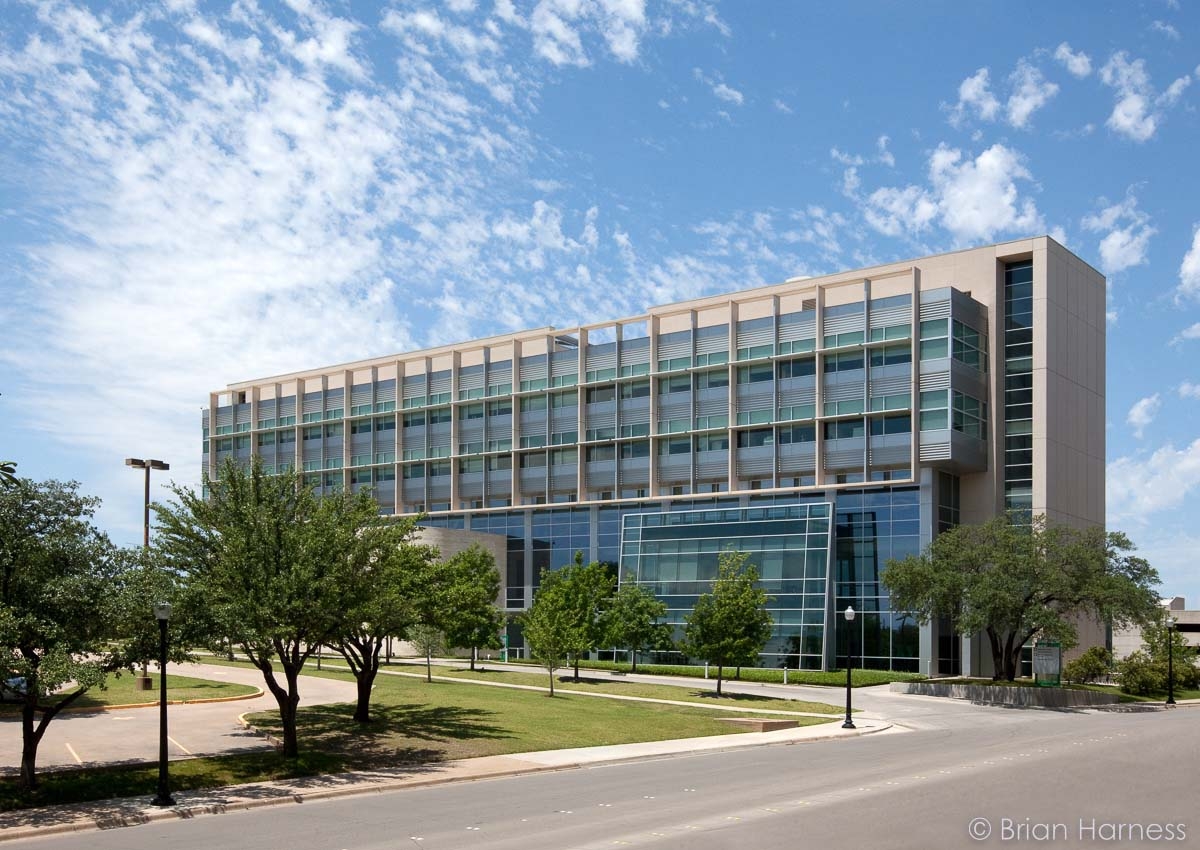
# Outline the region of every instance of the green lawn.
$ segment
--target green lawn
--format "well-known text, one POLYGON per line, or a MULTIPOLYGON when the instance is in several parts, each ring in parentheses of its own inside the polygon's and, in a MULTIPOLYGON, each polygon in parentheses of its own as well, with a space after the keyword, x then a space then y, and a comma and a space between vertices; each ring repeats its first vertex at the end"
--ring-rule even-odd
MULTIPOLYGON (((372 710, 375 720, 364 727, 352 722, 353 706, 348 704, 302 708, 299 713, 301 746, 344 757, 359 768, 574 747, 595 746, 738 733, 746 730, 718 719, 737 715, 705 709, 599 699, 576 695, 559 695, 552 699, 545 693, 443 682, 430 683, 407 677, 381 676, 376 680, 372 710)), ((278 735, 278 716, 273 711, 252 715, 249 720, 262 729, 278 735)), ((351 675, 326 671, 315 675, 352 680, 351 675)), ((821 718, 793 718, 803 725, 829 722, 821 718)))
MULTIPOLYGON (((653 684, 630 680, 599 678, 588 678, 586 672, 581 669, 581 680, 577 683, 572 680, 570 671, 565 668, 556 673, 556 689, 571 690, 648 698, 696 702, 704 704, 798 712, 809 712, 831 714, 841 713, 843 709, 831 704, 768 697, 750 694, 738 694, 726 692, 719 698, 715 696, 715 681, 707 688, 653 684)), ((484 666, 487 670, 482 671, 434 665, 433 674, 456 679, 526 685, 548 688, 549 674, 484 666)), ((391 669, 398 669, 404 672, 423 673, 424 666, 393 665, 391 669)))

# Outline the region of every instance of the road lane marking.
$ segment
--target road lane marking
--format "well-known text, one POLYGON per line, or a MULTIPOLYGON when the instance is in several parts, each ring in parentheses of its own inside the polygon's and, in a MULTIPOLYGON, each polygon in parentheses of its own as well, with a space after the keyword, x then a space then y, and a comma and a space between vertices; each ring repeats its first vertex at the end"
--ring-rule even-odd
POLYGON ((77 763, 80 765, 84 764, 82 760, 70 743, 65 743, 66 748, 77 763))
POLYGON ((182 752, 187 755, 194 755, 191 751, 186 748, 175 739, 168 735, 167 738, 168 741, 176 746, 182 752))

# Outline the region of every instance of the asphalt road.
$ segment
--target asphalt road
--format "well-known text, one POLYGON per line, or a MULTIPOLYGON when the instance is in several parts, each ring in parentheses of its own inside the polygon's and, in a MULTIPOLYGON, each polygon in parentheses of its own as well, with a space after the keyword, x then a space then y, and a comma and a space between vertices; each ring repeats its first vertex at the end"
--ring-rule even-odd
POLYGON ((1200 729, 1200 708, 1141 714, 1067 713, 963 706, 922 698, 905 698, 913 708, 909 732, 655 760, 357 796, 71 836, 30 839, 13 846, 126 850, 167 847, 177 850, 223 847, 270 850, 379 850, 406 847, 440 850, 467 848, 550 850, 632 847, 698 850, 736 848, 952 848, 1048 844, 1058 847, 1200 847, 1200 729), (1158 836, 1157 840, 1127 840, 1132 831, 1158 836), (991 831, 988 840, 974 840, 968 830, 991 831))

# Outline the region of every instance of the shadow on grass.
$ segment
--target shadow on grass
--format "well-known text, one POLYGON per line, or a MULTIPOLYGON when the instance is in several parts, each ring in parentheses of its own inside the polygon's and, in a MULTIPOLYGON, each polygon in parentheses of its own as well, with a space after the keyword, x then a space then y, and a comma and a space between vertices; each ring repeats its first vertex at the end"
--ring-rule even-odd
MULTIPOLYGON (((720 699, 747 703, 764 702, 769 702, 774 703, 779 701, 778 697, 768 696, 727 691, 723 691, 719 696, 720 699)), ((704 698, 717 698, 718 695, 715 690, 691 690, 687 692, 689 696, 704 698)))
MULTIPOLYGON (((336 704, 300 709, 298 722, 300 744, 343 759, 349 767, 366 770, 437 762, 445 757, 447 747, 438 744, 476 739, 499 739, 512 737, 507 729, 490 721, 498 712, 453 706, 432 706, 420 704, 371 705, 371 722, 363 724, 353 720, 354 704, 336 704)), ((253 714, 249 719, 256 727, 277 737, 281 734, 277 713, 253 714)))

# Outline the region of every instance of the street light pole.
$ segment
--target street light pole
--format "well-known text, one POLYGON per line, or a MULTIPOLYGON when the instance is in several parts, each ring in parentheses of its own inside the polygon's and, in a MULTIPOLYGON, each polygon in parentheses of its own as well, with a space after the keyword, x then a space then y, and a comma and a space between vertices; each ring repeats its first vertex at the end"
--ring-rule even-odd
POLYGON ((167 707, 167 656, 168 640, 167 636, 171 605, 165 602, 160 602, 154 606, 154 615, 158 621, 160 634, 160 713, 159 769, 157 793, 150 805, 161 807, 174 806, 175 802, 169 791, 168 772, 168 730, 167 707))
POLYGON ((1173 638, 1174 628, 1176 621, 1174 617, 1168 616, 1166 620, 1167 634, 1168 674, 1168 695, 1165 705, 1176 705, 1174 694, 1173 655, 1173 638))
POLYGON ((852 695, 853 631, 852 627, 856 612, 849 604, 843 613, 847 624, 846 695, 846 709, 845 718, 842 728, 847 729, 856 729, 852 719, 852 695))
MULTIPOLYGON (((144 528, 143 543, 144 549, 149 549, 150 515, 150 469, 161 470, 170 470, 169 464, 163 461, 155 459, 125 458, 125 465, 130 467, 143 469, 145 473, 144 480, 144 528)), ((136 679, 136 690, 150 690, 151 686, 148 674, 148 664, 143 662, 141 676, 136 679)))

